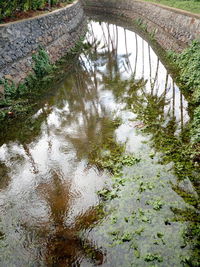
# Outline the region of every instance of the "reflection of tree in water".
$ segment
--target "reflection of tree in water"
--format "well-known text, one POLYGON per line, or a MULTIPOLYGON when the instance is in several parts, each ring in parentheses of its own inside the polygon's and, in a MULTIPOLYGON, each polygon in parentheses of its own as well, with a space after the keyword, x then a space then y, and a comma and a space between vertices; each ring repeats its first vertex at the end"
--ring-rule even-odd
MULTIPOLYGON (((8 154, 7 157, 12 157, 11 158, 14 162, 14 160, 11 155, 15 154, 15 160, 22 162, 24 161, 24 162, 28 160, 31 166, 34 173, 38 173, 38 170, 30 150, 29 144, 30 144, 39 138, 41 133, 41 126, 46 120, 47 116, 51 113, 52 109, 48 106, 49 107, 45 107, 41 108, 40 113, 35 118, 31 116, 29 117, 25 120, 20 120, 15 123, 12 127, 8 126, 8 128, 4 131, 0 131, 0 146, 4 144, 5 148, 4 147, 5 152, 3 152, 8 154), (17 153, 14 149, 12 143, 12 142, 16 142, 21 144, 20 147, 20 153, 16 154, 17 153)), ((5 173, 9 173, 9 167, 4 164, 4 168, 0 167, 0 171, 4 170, 5 173)), ((0 185, 0 188, 2 188, 2 185, 0 185)), ((6 176, 1 176, 4 177, 6 176)))
POLYGON ((10 176, 8 174, 10 168, 7 167, 5 163, 1 162, 0 163, 0 190, 4 190, 9 184, 10 180, 10 176))
MULTIPOLYGON (((57 99, 58 103, 56 113, 61 123, 61 132, 58 132, 70 143, 74 145, 77 159, 87 158, 89 164, 95 164, 98 166, 96 159, 100 157, 100 152, 104 149, 118 150, 118 153, 123 153, 123 149, 117 149, 121 146, 114 141, 114 131, 118 125, 116 120, 111 121, 105 109, 100 103, 97 89, 88 72, 87 72, 78 65, 74 70, 72 79, 68 79, 61 90, 61 95, 65 88, 71 88, 67 93, 67 101, 69 110, 65 116, 63 116, 63 108, 67 105, 63 101, 63 97, 57 99), (72 125, 76 128, 73 135, 64 130, 72 125)), ((64 184, 61 173, 52 172, 52 183, 39 185, 38 189, 41 193, 48 204, 50 211, 50 219, 46 226, 41 229, 42 235, 48 236, 46 248, 44 252, 47 264, 60 264, 64 266, 74 264, 78 266, 84 257, 88 258, 93 261, 96 265, 102 264, 104 259, 105 254, 83 235, 81 238, 80 232, 84 230, 91 229, 95 223, 99 221, 101 214, 98 207, 92 207, 76 218, 73 224, 67 226, 66 221, 73 197, 70 190, 71 183, 64 184)), ((50 136, 57 129, 49 127, 49 132, 50 136)))
POLYGON ((183 124, 181 119, 181 130, 179 134, 176 133, 179 129, 179 125, 177 123, 176 118, 171 111, 170 108, 166 111, 165 108, 169 103, 169 99, 168 101, 164 92, 161 96, 145 92, 145 88, 141 89, 136 93, 132 93, 130 88, 127 93, 126 101, 129 108, 137 115, 137 119, 143 122, 145 127, 144 126, 143 132, 146 133, 151 134, 151 139, 152 145, 156 150, 156 151, 164 153, 163 156, 163 163, 175 162, 174 166, 175 172, 180 179, 183 179, 185 175, 191 176, 191 170, 193 166, 190 160, 189 155, 187 152, 188 136, 187 138, 188 130, 187 125, 183 129, 183 124))
MULTIPOLYGON (((56 134, 61 135, 74 146, 78 159, 87 158, 90 164, 94 162, 94 157, 99 156, 93 153, 94 149, 94 144, 103 147, 103 145, 109 138, 113 138, 114 130, 116 128, 103 107, 100 103, 97 91, 97 86, 92 80, 89 74, 81 65, 77 65, 74 69, 73 76, 69 76, 69 78, 54 99, 53 105, 57 104, 55 109, 48 104, 42 109, 37 117, 30 120, 31 124, 24 127, 24 136, 18 131, 12 134, 11 139, 19 141, 22 145, 24 153, 28 158, 35 174, 37 174, 37 167, 32 156, 30 147, 33 142, 40 138, 42 125, 45 127, 49 142, 49 152, 51 152, 51 135, 56 134), (60 122, 60 130, 59 134, 53 123, 49 124, 48 117, 52 110, 57 117, 56 120, 60 122), (71 134, 66 131, 70 126, 75 126, 75 133, 71 134), (65 110, 66 105, 69 110, 65 110)), ((42 256, 48 265, 52 265, 59 264, 59 266, 79 266, 83 258, 87 258, 92 261, 95 265, 102 264, 105 254, 91 241, 84 234, 79 234, 84 230, 91 229, 100 218, 98 207, 92 207, 87 210, 76 218, 74 224, 68 226, 66 223, 73 196, 70 195, 70 183, 65 183, 61 173, 52 171, 52 180, 50 184, 40 184, 37 189, 43 197, 49 208, 49 217, 48 222, 41 225, 39 231, 35 230, 44 245, 42 256)), ((26 222, 26 231, 29 231, 29 226, 26 222)), ((113 141, 112 146, 118 146, 113 141)))
MULTIPOLYGON (((125 55, 116 55, 117 47, 116 39, 117 31, 111 35, 109 29, 114 29, 114 25, 109 25, 108 23, 103 26, 101 25, 104 44, 103 46, 108 48, 103 50, 100 46, 92 51, 93 58, 98 58, 98 62, 101 62, 96 71, 103 78, 98 82, 104 85, 106 89, 112 90, 116 100, 120 103, 126 102, 128 108, 132 110, 137 115, 137 119, 145 124, 144 132, 151 134, 151 141, 156 150, 165 153, 164 160, 167 163, 172 161, 178 164, 175 166, 176 172, 179 177, 184 176, 188 171, 188 176, 191 171, 190 161, 186 152, 184 145, 188 143, 188 132, 187 125, 184 126, 183 117, 183 97, 180 92, 180 133, 179 130, 179 126, 176 120, 175 113, 175 93, 174 82, 172 86, 172 94, 171 99, 167 98, 169 74, 166 72, 166 79, 162 94, 159 93, 157 83, 160 63, 158 58, 157 60, 155 74, 153 74, 152 67, 150 46, 148 45, 150 84, 150 91, 146 85, 147 82, 142 79, 136 81, 135 74, 140 66, 141 62, 139 63, 136 52, 134 71, 131 71, 128 51, 127 46, 127 41, 126 30, 124 30, 125 55), (126 70, 129 71, 129 78, 124 78, 122 73, 126 70), (126 68, 124 68, 124 63, 127 63, 126 68), (182 162, 182 168, 178 167, 182 162), (101 66, 105 66, 102 71, 101 66), (106 28, 108 32, 104 32, 106 28)), ((95 40, 94 32, 92 29, 91 33, 93 42, 97 44, 100 43, 98 39, 95 40)), ((135 37, 136 50, 139 50, 138 45, 137 34, 135 37)), ((120 38, 123 43, 123 38, 121 33, 120 38)), ((143 45, 141 49, 145 49, 143 45)), ((144 50, 141 54, 144 55, 144 50)))
MULTIPOLYGON (((115 43, 115 38, 111 39, 110 34, 108 34, 109 38, 105 39, 106 33, 103 33, 105 44, 108 48, 105 52, 95 50, 95 58, 100 58, 105 67, 105 71, 96 70, 101 74, 103 85, 106 85, 106 89, 112 90, 116 100, 120 103, 126 103, 127 107, 137 115, 136 119, 144 123, 143 132, 149 134, 152 147, 157 151, 162 153, 162 163, 168 163, 173 162, 175 172, 180 181, 187 179, 191 181, 195 188, 197 193, 199 193, 199 184, 196 176, 193 171, 194 167, 190 158, 190 151, 188 151, 189 136, 188 135, 188 127, 183 122, 183 96, 180 92, 180 125, 178 125, 175 115, 175 87, 173 81, 172 88, 172 95, 171 99, 167 99, 169 73, 166 73, 166 79, 162 94, 158 93, 158 86, 156 86, 159 68, 159 58, 157 61, 155 76, 152 78, 151 56, 150 47, 148 46, 150 78, 150 92, 147 90, 146 83, 143 79, 139 80, 135 79, 138 59, 136 52, 134 71, 131 71, 131 75, 129 79, 122 79, 121 62, 121 57, 115 54, 116 49, 113 44, 115 43), (110 48, 109 43, 111 43, 112 51, 110 48), (172 104, 172 110, 169 104, 172 104)), ((194 207, 187 210, 179 209, 174 210, 175 220, 188 222, 188 228, 184 236, 187 242, 189 242, 193 248, 194 258, 191 257, 186 264, 191 264, 191 266, 197 266, 198 254, 197 256, 199 229, 198 225, 199 219, 199 214, 197 210, 198 206, 198 197, 195 197, 193 193, 186 191, 178 185, 173 186, 174 191, 181 196, 184 201, 194 207)), ((130 68, 128 51, 126 57, 127 69, 130 68)), ((138 50, 137 36, 135 39, 136 45, 136 50, 138 50)), ((126 45, 126 31, 124 31, 124 39, 126 45)))
POLYGON ((84 257, 92 261, 96 265, 102 265, 105 254, 91 241, 84 236, 84 233, 81 237, 80 232, 86 231, 89 227, 90 230, 94 224, 100 219, 100 215, 98 212, 98 207, 91 207, 85 212, 77 216, 74 223, 69 225, 66 223, 70 210, 73 198, 70 188, 71 188, 71 182, 65 183, 61 173, 53 171, 51 184, 39 184, 38 189, 45 200, 49 208, 50 213, 50 217, 47 223, 42 225, 40 229, 40 236, 45 239, 45 248, 43 248, 43 255, 45 262, 49 266, 57 265, 62 266, 79 266, 84 257))
MULTIPOLYGON (((104 49, 99 50, 100 43, 95 39, 94 32, 91 30, 92 38, 91 49, 83 52, 80 58, 80 63, 73 67, 73 74, 69 76, 65 83, 54 98, 53 103, 49 102, 37 117, 32 119, 23 126, 23 133, 20 128, 10 133, 10 139, 20 142, 35 172, 37 171, 30 149, 30 144, 39 138, 41 133, 41 124, 45 124, 49 141, 49 149, 51 149, 51 134, 55 133, 62 136, 73 145, 78 159, 87 158, 89 164, 96 164, 101 152, 101 148, 115 150, 119 153, 123 153, 123 149, 117 149, 120 147, 113 138, 116 127, 115 121, 110 119, 110 115, 100 103, 98 92, 98 86, 111 90, 119 103, 126 103, 127 107, 137 115, 137 120, 142 121, 145 125, 143 132, 151 135, 152 146, 159 152, 163 152, 162 163, 174 162, 177 176, 181 178, 186 175, 192 179, 191 166, 183 144, 187 142, 187 132, 183 125, 183 119, 181 114, 181 133, 177 135, 177 124, 174 113, 175 91, 173 87, 173 109, 166 112, 165 108, 168 104, 167 94, 168 74, 166 76, 166 82, 164 91, 160 96, 156 87, 159 65, 159 59, 157 63, 155 77, 152 77, 150 47, 149 51, 150 79, 151 91, 146 90, 146 82, 142 79, 136 80, 135 76, 139 62, 136 53, 134 69, 131 65, 127 47, 126 29, 124 31, 125 55, 118 55, 118 43, 119 39, 117 27, 107 24, 101 29, 104 42, 104 49), (58 133, 54 126, 48 124, 48 116, 53 110, 60 124, 58 133), (74 126, 75 132, 71 134, 66 131, 70 126, 74 126), (124 79, 122 73, 126 70, 131 77, 124 79)), ((92 242, 79 233, 84 230, 91 229, 98 220, 98 207, 92 207, 76 218, 74 224, 68 226, 66 222, 73 197, 70 192, 71 184, 64 182, 61 171, 52 171, 52 177, 51 184, 40 184, 37 189, 49 208, 49 221, 40 227, 39 235, 46 244, 42 253, 48 266, 74 266, 79 266, 84 257, 91 259, 95 265, 102 265, 105 254, 92 242)), ((196 207, 197 201, 191 202, 192 199, 179 188, 173 189, 186 201, 196 207)), ((186 219, 191 223, 192 219, 187 213, 174 211, 175 214, 182 214, 176 220, 186 219)), ((136 49, 139 50, 137 37, 135 35, 136 49)), ((192 215, 196 224, 197 217, 196 213, 192 215)), ((194 224, 187 229, 190 233, 194 224)))

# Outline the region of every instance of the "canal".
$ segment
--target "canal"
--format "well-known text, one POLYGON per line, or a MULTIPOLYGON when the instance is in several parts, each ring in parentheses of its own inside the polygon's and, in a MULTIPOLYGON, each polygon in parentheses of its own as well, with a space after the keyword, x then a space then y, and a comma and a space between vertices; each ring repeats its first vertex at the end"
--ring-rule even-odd
POLYGON ((187 100, 180 90, 167 66, 148 42, 128 27, 105 21, 90 20, 82 52, 72 65, 65 79, 42 100, 42 105, 24 123, 17 121, 5 133, 1 133, 0 150, 0 266, 63 266, 84 267, 101 266, 105 267, 132 266, 198 266, 198 238, 199 228, 198 190, 195 182, 199 174, 194 171, 187 155, 189 112, 187 100))

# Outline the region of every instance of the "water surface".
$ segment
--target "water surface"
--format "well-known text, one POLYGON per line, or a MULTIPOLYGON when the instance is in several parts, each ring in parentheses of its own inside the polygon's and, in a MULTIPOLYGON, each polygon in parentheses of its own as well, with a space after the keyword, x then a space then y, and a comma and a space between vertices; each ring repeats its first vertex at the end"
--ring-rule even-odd
POLYGON ((164 65, 149 44, 133 31, 110 23, 89 21, 84 50, 76 61, 65 81, 45 101, 44 105, 18 129, 18 123, 0 142, 0 262, 1 266, 115 266, 198 266, 195 235, 198 221, 198 196, 193 181, 196 174, 192 171, 182 146, 187 143, 187 127, 189 120, 188 103, 164 65), (137 158, 133 166, 124 166, 118 176, 114 178, 114 166, 103 166, 108 158, 114 165, 121 164, 114 159, 123 158, 125 154, 137 158), (96 192, 108 189, 115 193, 103 198, 96 192))

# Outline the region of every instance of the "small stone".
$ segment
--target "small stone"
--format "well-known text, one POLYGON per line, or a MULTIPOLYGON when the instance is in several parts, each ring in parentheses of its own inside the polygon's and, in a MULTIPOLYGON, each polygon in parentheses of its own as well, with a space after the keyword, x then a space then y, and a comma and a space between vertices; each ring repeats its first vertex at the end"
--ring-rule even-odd
POLYGON ((8 74, 9 75, 5 75, 4 78, 8 80, 12 80, 12 76, 8 74))
POLYGON ((12 62, 12 58, 9 56, 4 56, 5 61, 8 62, 12 62))
POLYGON ((0 85, 0 94, 4 94, 4 89, 3 85, 0 85))
POLYGON ((11 117, 15 116, 14 115, 14 113, 10 111, 9 110, 8 115, 11 117))

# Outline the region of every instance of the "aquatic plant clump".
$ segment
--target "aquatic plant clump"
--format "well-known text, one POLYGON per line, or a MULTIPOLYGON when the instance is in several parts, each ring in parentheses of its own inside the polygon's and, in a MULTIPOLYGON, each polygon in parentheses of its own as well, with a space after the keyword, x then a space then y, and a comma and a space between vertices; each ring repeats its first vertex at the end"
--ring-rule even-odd
POLYGON ((196 103, 200 103, 200 78, 199 80, 200 74, 200 42, 198 41, 193 41, 191 45, 187 48, 180 54, 179 54, 175 57, 175 61, 177 65, 180 70, 180 79, 186 88, 188 90, 193 93, 193 101, 196 103))

